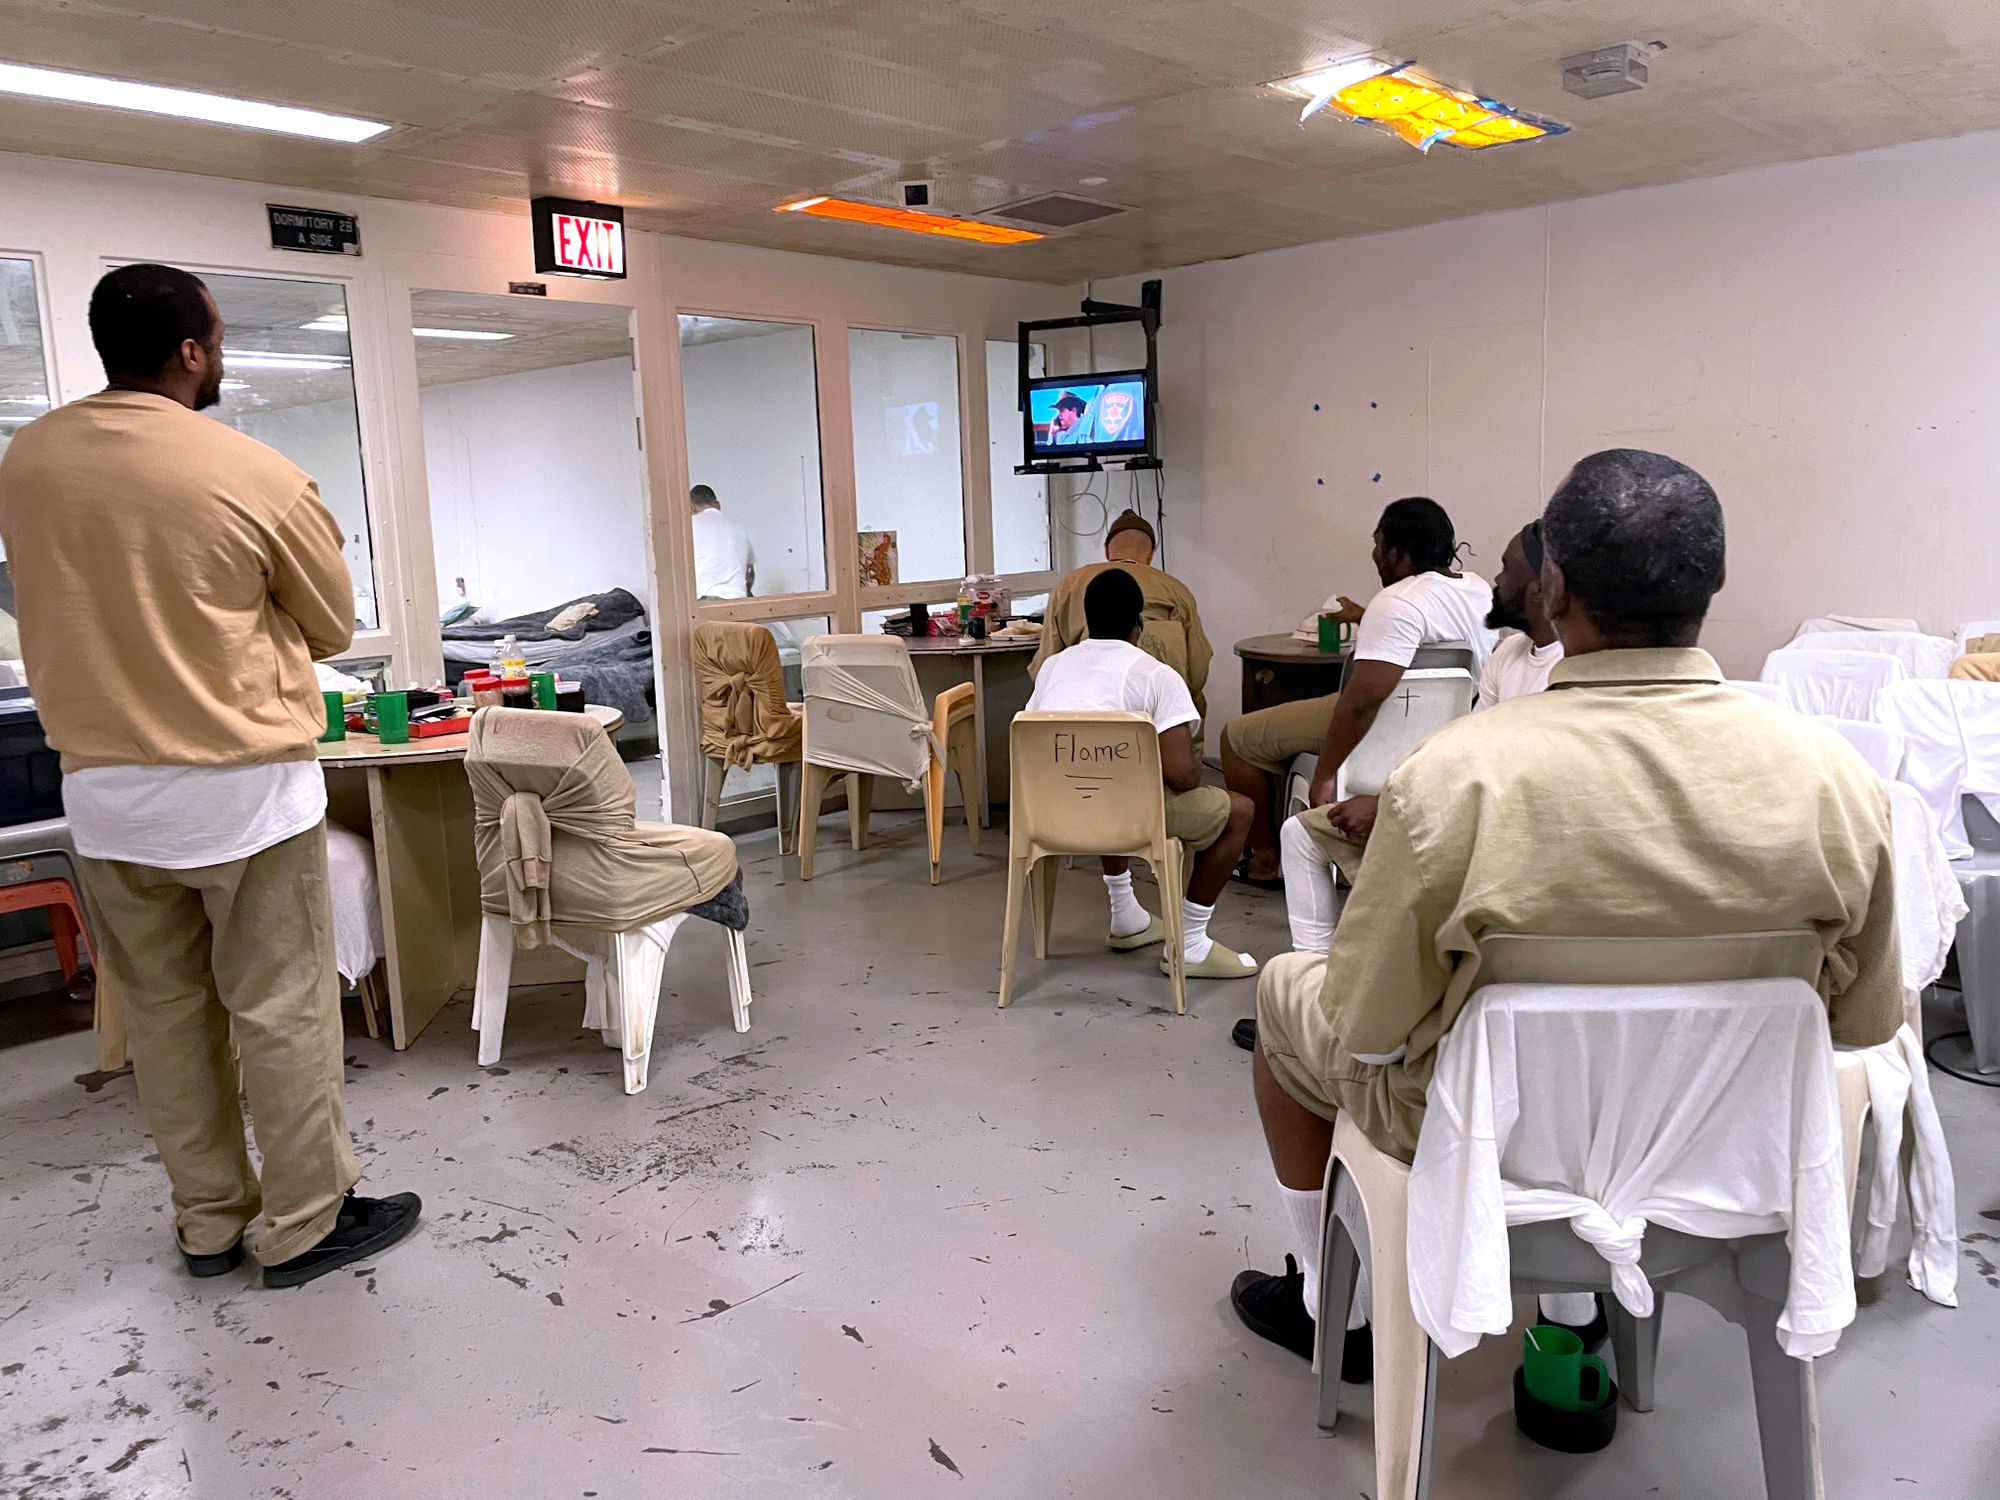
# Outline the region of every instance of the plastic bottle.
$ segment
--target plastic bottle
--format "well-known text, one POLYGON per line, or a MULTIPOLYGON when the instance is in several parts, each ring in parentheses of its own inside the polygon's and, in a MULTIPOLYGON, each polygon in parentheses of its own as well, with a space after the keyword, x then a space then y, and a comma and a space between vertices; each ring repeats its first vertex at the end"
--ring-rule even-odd
POLYGON ((503 679, 516 678, 525 678, 527 674, 527 662, 514 635, 509 634, 501 640, 496 649, 493 670, 495 675, 503 679))

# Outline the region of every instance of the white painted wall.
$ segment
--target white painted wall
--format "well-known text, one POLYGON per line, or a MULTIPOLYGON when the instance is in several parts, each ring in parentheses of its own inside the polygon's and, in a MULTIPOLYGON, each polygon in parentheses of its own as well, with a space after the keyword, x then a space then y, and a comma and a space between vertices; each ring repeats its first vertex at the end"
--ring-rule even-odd
POLYGON ((715 491, 724 513, 743 526, 751 539, 756 565, 753 593, 760 596, 816 590, 826 587, 824 502, 818 428, 813 329, 773 323, 772 332, 683 347, 681 361, 689 484, 707 484, 715 491))
POLYGON ((443 604, 459 599, 458 579, 489 620, 551 606, 582 594, 627 588, 652 610, 652 589, 647 566, 645 492, 636 437, 633 377, 630 360, 613 359, 423 388, 421 405, 438 597, 443 604))
MULTIPOLYGON (((1705 639, 1733 675, 1751 675, 1803 617, 1833 611, 1912 617, 1945 634, 1964 618, 2000 616, 2000 400, 1995 400, 2000 288, 1973 248, 2000 241, 2000 135, 1989 134, 1626 193, 1167 272, 1160 350, 1170 566, 1194 587, 1217 642, 1289 627, 1330 592, 1370 590, 1369 535, 1383 504, 1402 494, 1431 493, 1451 510, 1482 574, 1579 455, 1616 444, 1653 448, 1693 464, 1715 484, 1729 521, 1729 585, 1717 600, 1705 639)), ((1210 685, 1214 713, 1236 711, 1235 672, 1210 685)), ((1137 279, 1097 287, 1111 301, 1136 297, 1137 279)))

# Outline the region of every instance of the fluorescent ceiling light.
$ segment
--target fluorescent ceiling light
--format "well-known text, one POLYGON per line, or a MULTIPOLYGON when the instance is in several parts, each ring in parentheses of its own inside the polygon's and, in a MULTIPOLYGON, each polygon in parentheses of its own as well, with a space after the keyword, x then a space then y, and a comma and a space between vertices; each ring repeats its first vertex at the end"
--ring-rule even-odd
POLYGON ((256 369, 280 371, 326 371, 347 368, 351 362, 343 356, 292 353, 283 351, 235 350, 225 348, 223 352, 225 369, 256 369))
POLYGON ((275 133, 349 143, 363 142, 391 128, 388 124, 290 106, 272 104, 207 93, 0 62, 0 93, 4 93, 202 121, 275 133))
POLYGON ((971 220, 818 195, 781 204, 774 210, 964 240, 991 245, 1014 245, 1044 238, 1040 233, 971 220))
POLYGON ((1365 55, 1338 60, 1326 67, 1270 84, 1273 89, 1305 100, 1300 121, 1328 108, 1341 116, 1380 128, 1427 152, 1436 143, 1470 150, 1565 133, 1568 127, 1435 80, 1410 63, 1365 55))
MULTIPOLYGON (((514 338, 514 334, 497 331, 417 327, 412 332, 419 337, 466 341, 502 341, 514 338)), ((349 332, 346 318, 335 315, 327 315, 301 326, 303 330, 320 331, 349 332)))

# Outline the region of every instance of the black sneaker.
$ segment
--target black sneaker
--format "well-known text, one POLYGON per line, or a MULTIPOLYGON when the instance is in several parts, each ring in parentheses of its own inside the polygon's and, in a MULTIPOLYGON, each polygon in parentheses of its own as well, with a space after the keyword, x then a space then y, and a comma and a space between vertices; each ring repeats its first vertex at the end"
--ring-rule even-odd
MULTIPOLYGON (((1291 1254, 1287 1256, 1282 1276, 1247 1270, 1237 1275, 1230 1289, 1230 1301, 1240 1320, 1254 1333, 1310 1361, 1313 1354, 1316 1325, 1303 1300, 1304 1278, 1291 1254)), ((1372 1378, 1372 1334, 1367 1324, 1344 1334, 1340 1380, 1346 1384, 1367 1384, 1372 1378)))
POLYGON ((1245 1050, 1254 1051, 1257 1044, 1257 1022, 1254 1016, 1237 1021, 1232 1030, 1232 1041, 1239 1047, 1245 1050))
POLYGON ((1595 1352, 1608 1340, 1609 1329, 1604 1294, 1599 1293, 1594 1296, 1595 1311, 1590 1321, 1584 1325, 1569 1324, 1541 1317, 1537 1309, 1537 1322, 1564 1329, 1574 1334, 1581 1340, 1585 1352, 1595 1352))
POLYGON ((265 1266, 263 1283, 266 1288, 298 1287, 334 1270, 387 1249, 406 1236, 416 1224, 422 1210, 418 1195, 406 1193, 383 1199, 360 1197, 350 1191, 345 1197, 333 1229, 311 1249, 281 1264, 265 1266))
POLYGON ((241 1266, 244 1259, 243 1243, 240 1235, 236 1242, 223 1251, 212 1254, 197 1254, 181 1249, 185 1266, 190 1275, 199 1278, 211 1278, 227 1274, 241 1266))

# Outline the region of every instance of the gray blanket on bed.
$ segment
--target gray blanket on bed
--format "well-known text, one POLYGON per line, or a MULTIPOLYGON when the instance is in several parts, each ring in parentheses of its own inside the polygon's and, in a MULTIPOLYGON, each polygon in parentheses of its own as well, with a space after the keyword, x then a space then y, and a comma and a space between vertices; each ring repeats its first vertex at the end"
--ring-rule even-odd
POLYGON ((510 633, 522 642, 553 640, 580 641, 587 635, 611 631, 645 615, 642 603, 626 589, 615 589, 605 593, 581 596, 547 609, 492 622, 447 626, 440 631, 443 640, 497 642, 510 633), (596 605, 597 612, 564 632, 551 632, 549 622, 573 605, 587 602, 596 605))
POLYGON ((588 701, 617 708, 631 724, 650 722, 655 716, 652 640, 650 631, 641 629, 567 648, 549 663, 562 676, 581 683, 588 701))

